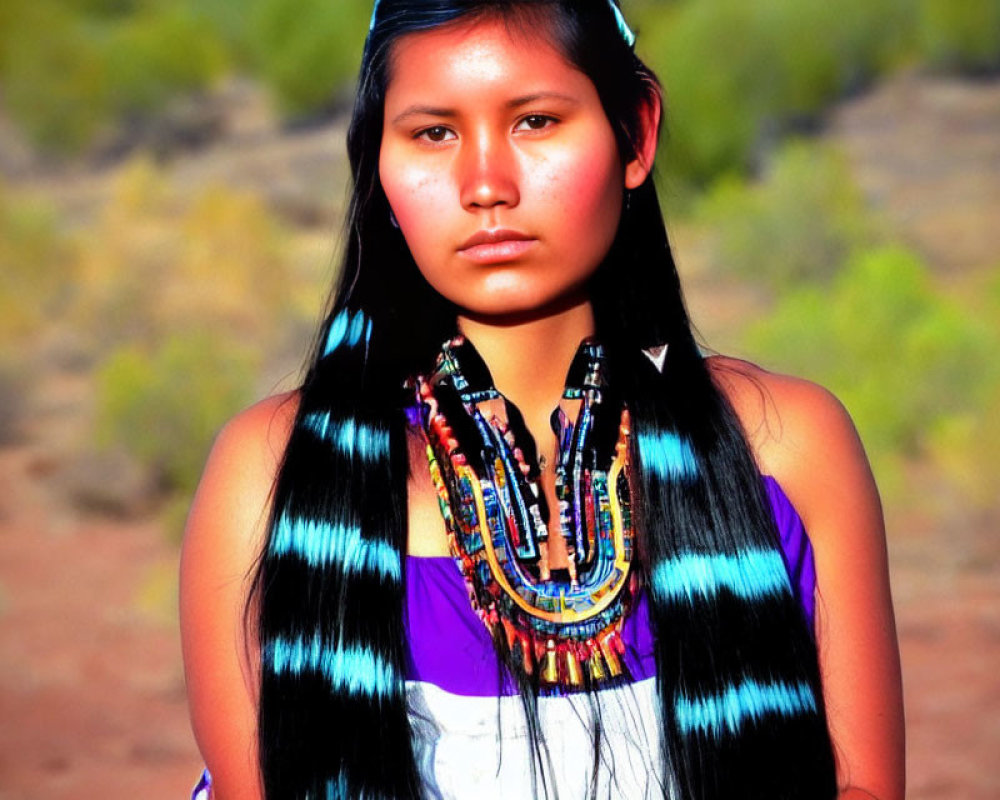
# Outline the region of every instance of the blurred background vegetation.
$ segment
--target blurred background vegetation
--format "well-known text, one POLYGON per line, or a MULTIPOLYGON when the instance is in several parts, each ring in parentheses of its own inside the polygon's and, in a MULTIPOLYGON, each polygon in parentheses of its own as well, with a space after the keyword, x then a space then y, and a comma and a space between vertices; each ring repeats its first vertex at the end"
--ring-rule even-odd
MULTIPOLYGON (((30 480, 45 485, 44 506, 80 519, 155 526, 169 560, 146 578, 139 602, 173 619, 176 550, 187 509, 214 434, 227 418, 259 397, 293 385, 334 273, 347 179, 343 135, 372 0, 21 0, 0 4, 0 472, 23 452, 30 480)), ((919 530, 929 536, 913 597, 950 566, 1000 571, 1000 470, 1000 359, 1000 0, 623 0, 642 55, 662 77, 668 117, 656 175, 694 317, 708 347, 818 381, 834 391, 850 411, 868 449, 886 504, 898 607, 907 610, 906 565, 919 530)), ((928 782, 913 797, 984 796, 928 782)), ((0 575, 0 622, 14 604, 9 575, 0 575)))

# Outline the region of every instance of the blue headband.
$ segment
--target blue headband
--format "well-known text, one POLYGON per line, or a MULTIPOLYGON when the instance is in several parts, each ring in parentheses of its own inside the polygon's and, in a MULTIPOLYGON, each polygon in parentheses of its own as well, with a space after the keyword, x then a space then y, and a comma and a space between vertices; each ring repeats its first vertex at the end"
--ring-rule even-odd
MULTIPOLYGON (((629 47, 633 47, 636 41, 636 37, 628 25, 620 8, 614 0, 608 0, 608 3, 614 13, 619 31, 629 47)), ((375 0, 370 22, 369 33, 374 27, 378 10, 381 0, 375 0)))

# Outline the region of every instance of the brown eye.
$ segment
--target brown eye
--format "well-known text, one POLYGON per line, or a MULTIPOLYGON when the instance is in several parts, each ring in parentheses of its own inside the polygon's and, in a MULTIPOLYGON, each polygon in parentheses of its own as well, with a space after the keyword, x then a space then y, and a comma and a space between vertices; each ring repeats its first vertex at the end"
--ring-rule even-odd
POLYGON ((555 121, 554 118, 540 114, 533 114, 522 119, 520 125, 524 125, 531 130, 541 130, 548 127, 549 123, 555 121))
POLYGON ((449 129, 443 126, 434 126, 434 127, 426 129, 417 134, 417 138, 425 138, 432 142, 439 143, 445 141, 447 136, 452 132, 449 129))

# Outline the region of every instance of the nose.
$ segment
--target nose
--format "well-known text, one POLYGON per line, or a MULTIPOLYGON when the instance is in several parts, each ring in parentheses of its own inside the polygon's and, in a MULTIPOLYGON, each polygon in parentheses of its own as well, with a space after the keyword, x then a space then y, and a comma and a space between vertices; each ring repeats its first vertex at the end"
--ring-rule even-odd
POLYGON ((504 136, 492 131, 481 131, 472 140, 468 140, 460 156, 458 164, 461 201, 464 208, 470 211, 487 210, 500 206, 514 207, 519 203, 518 166, 510 143, 504 136))

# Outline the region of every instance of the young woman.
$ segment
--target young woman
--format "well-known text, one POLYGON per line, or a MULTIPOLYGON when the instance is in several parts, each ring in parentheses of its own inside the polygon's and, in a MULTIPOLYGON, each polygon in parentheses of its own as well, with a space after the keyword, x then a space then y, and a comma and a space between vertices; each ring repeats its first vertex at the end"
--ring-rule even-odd
POLYGON ((381 0, 374 10, 348 142, 354 180, 342 273, 301 388, 250 407, 226 425, 214 446, 190 516, 182 561, 181 611, 186 670, 194 731, 218 800, 246 798, 595 797, 599 798, 903 798, 903 732, 900 675, 879 499, 852 422, 833 396, 812 384, 724 357, 703 358, 692 336, 651 176, 661 117, 660 85, 633 52, 633 37, 613 0, 381 0))

